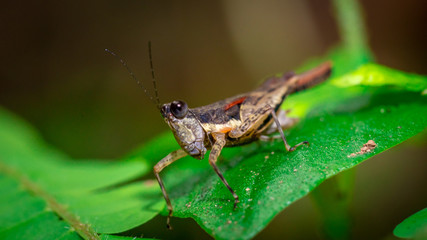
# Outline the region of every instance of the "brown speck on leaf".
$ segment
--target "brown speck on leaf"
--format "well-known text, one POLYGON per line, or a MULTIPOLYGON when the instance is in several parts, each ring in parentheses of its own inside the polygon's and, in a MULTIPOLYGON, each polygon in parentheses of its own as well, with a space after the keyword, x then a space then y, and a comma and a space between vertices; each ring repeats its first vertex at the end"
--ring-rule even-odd
POLYGON ((371 152, 372 150, 376 148, 377 144, 372 140, 369 140, 368 142, 363 145, 359 152, 350 154, 348 157, 354 157, 354 156, 363 154, 371 152))

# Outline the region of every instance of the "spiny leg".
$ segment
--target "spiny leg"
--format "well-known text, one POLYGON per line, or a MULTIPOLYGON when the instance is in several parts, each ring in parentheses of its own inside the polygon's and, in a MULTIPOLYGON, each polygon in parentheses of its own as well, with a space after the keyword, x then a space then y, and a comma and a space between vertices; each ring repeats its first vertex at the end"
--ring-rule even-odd
POLYGON ((170 224, 170 219, 172 215, 173 211, 173 208, 171 204, 170 200, 166 191, 162 180, 159 174, 163 169, 175 161, 187 155, 187 154, 183 149, 179 149, 175 151, 170 153, 160 161, 154 166, 154 173, 156 177, 162 191, 164 197, 166 201, 169 212, 167 219, 167 228, 171 230, 172 228, 170 224))
MULTIPOLYGON (((304 144, 309 145, 309 143, 310 142, 306 141, 299 143, 292 147, 287 143, 285 136, 281 127, 277 127, 277 129, 279 132, 280 136, 282 139, 284 143, 286 150, 290 152, 294 151, 297 147, 302 145, 304 144)), ((276 126, 281 126, 279 121, 274 110, 270 112, 276 124, 276 126)), ((265 136, 261 135, 260 138, 261 140, 265 140, 265 136)))
MULTIPOLYGON (((288 117, 287 114, 291 111, 289 110, 284 111, 286 110, 279 109, 276 115, 280 123, 280 127, 284 130, 289 129, 296 125, 299 121, 299 118, 292 117, 288 117)), ((275 122, 271 124, 270 125, 264 132, 265 135, 267 135, 278 132, 276 123, 275 122)))
POLYGON ((226 142, 224 133, 212 133, 213 138, 214 136, 215 142, 212 147, 209 157, 209 162, 212 167, 217 174, 233 196, 235 200, 234 205, 234 210, 236 207, 238 202, 239 202, 237 194, 234 191, 230 186, 219 169, 216 164, 216 162, 220 154, 222 149, 224 146, 226 142))
POLYGON ((268 142, 273 141, 279 139, 281 139, 281 135, 271 135, 273 136, 267 135, 260 135, 259 140, 261 141, 268 142))

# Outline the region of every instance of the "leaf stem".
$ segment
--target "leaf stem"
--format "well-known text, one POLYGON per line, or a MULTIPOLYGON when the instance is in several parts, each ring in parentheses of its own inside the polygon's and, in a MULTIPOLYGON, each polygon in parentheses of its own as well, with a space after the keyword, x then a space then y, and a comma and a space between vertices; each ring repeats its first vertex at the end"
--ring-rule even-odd
POLYGON ((323 224, 322 225, 323 231, 327 239, 350 239, 352 220, 349 209, 353 194, 355 175, 355 168, 343 172, 322 184, 313 191, 312 191, 310 196, 317 206, 321 216, 323 224))
POLYGON ((342 43, 350 52, 355 53, 362 50, 369 50, 366 31, 364 23, 363 15, 361 6, 357 0, 333 0, 333 4, 335 12, 335 17, 338 24, 339 29, 342 43))
MULTIPOLYGON (((355 170, 351 170, 342 173, 316 188, 311 194, 312 199, 317 205, 322 217, 323 225, 323 230, 327 238, 332 239, 349 239, 351 232, 351 218, 349 208, 353 193, 353 189, 355 174, 355 170)), ((340 34, 343 48, 344 48, 347 63, 364 63, 372 61, 373 57, 369 48, 362 10, 361 6, 357 0, 333 0, 334 11, 340 34)))
POLYGON ((87 240, 100 240, 100 238, 96 232, 87 224, 82 223, 77 216, 67 210, 67 208, 56 201, 54 197, 50 195, 39 186, 33 182, 25 176, 14 169, 0 162, 0 171, 13 178, 23 185, 23 187, 33 194, 45 200, 49 208, 58 215, 65 221, 83 238, 87 240))

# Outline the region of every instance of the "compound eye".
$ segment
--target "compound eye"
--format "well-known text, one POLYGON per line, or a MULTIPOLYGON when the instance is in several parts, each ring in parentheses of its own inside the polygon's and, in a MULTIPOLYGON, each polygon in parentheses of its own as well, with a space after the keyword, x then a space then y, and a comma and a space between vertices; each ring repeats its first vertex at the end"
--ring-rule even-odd
POLYGON ((173 101, 171 104, 170 109, 171 113, 177 118, 181 119, 185 117, 188 111, 188 107, 186 103, 182 101, 173 101))

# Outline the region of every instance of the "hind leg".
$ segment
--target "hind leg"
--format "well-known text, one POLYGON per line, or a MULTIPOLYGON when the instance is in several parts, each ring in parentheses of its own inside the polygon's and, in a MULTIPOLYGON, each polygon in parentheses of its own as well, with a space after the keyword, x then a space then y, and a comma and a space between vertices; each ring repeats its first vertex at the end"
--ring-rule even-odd
POLYGON ((272 133, 273 132, 278 131, 280 135, 269 136, 267 135, 261 135, 260 138, 261 141, 269 141, 280 138, 283 140, 286 150, 290 152, 294 151, 297 147, 302 145, 304 144, 309 145, 309 142, 307 141, 302 142, 295 145, 296 146, 291 146, 288 144, 283 132, 283 128, 289 128, 289 127, 294 125, 297 123, 298 119, 292 118, 295 120, 289 120, 289 118, 287 118, 283 119, 285 116, 286 118, 286 112, 282 111, 279 112, 279 116, 282 112, 282 117, 282 122, 280 122, 279 118, 273 110, 271 114, 274 120, 274 126, 270 126, 270 128, 266 130, 266 134, 272 133), (279 126, 281 127, 276 127, 279 126))
MULTIPOLYGON (((276 115, 282 129, 289 129, 296 125, 299 121, 299 118, 288 117, 287 114, 291 111, 289 110, 284 110, 280 109, 276 115)), ((263 135, 267 135, 278 132, 277 125, 275 121, 263 132, 263 135)))

